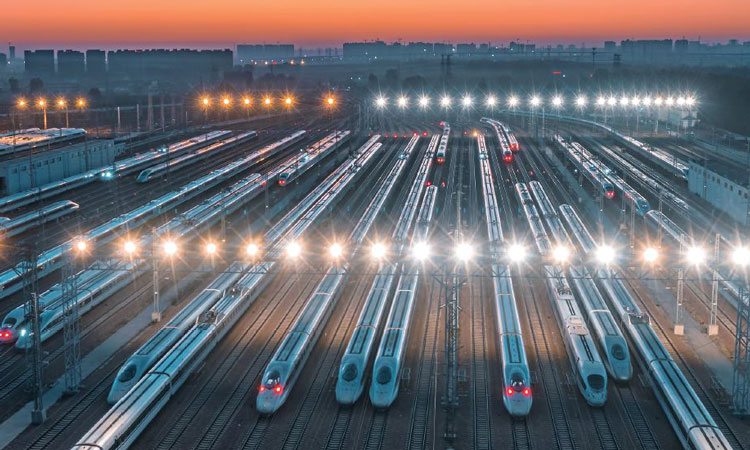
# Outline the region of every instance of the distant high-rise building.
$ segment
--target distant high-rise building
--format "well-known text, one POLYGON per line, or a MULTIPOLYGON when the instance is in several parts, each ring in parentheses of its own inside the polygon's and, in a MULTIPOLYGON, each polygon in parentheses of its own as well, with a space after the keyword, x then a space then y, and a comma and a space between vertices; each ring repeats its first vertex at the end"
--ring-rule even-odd
POLYGON ((11 64, 15 63, 16 55, 16 47, 13 45, 9 45, 9 54, 10 62, 11 64))
POLYGON ((254 61, 271 60, 284 60, 294 58, 295 51, 293 44, 239 44, 236 48, 238 61, 242 64, 246 64, 254 61))
POLYGON ((8 63, 7 57, 4 53, 0 53, 0 71, 2 71, 6 70, 8 63))
POLYGON ((683 54, 688 52, 688 48, 689 44, 687 39, 679 39, 674 41, 674 52, 676 53, 683 54))
POLYGON ((38 50, 34 51, 24 50, 24 56, 25 72, 37 75, 46 75, 55 73, 55 69, 54 50, 38 50))
POLYGON ((473 43, 459 43, 461 44, 457 44, 456 49, 457 53, 464 54, 468 54, 475 53, 476 51, 476 45, 473 43))
POLYGON ((105 73, 106 69, 106 54, 104 50, 94 49, 90 49, 86 51, 86 70, 88 74, 95 75, 100 75, 105 73))
POLYGON ((133 78, 155 80, 173 78, 178 75, 182 78, 200 79, 207 77, 214 80, 220 80, 224 72, 233 69, 233 55, 231 50, 192 50, 184 49, 176 50, 154 49, 152 50, 124 50, 108 51, 107 56, 107 72, 112 75, 125 76, 133 78))
POLYGON ((85 70, 85 60, 83 52, 72 50, 61 50, 57 52, 57 60, 58 74, 66 76, 75 76, 82 75, 85 70))
POLYGON ((616 42, 614 41, 605 41, 604 44, 604 50, 608 52, 615 52, 616 50, 616 42))

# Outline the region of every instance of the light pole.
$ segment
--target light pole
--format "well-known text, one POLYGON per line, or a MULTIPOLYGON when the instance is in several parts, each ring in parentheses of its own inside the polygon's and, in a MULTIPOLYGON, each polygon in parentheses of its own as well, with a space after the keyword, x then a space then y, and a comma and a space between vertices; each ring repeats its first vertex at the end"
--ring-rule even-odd
POLYGON ((39 106, 43 113, 43 129, 47 129, 47 103, 45 99, 40 99, 38 102, 38 106, 39 106))
MULTIPOLYGON (((65 99, 61 98, 57 101, 58 108, 62 111, 64 108, 65 116, 65 127, 69 129, 69 111, 67 107, 67 103, 65 99)), ((61 133, 62 135, 62 131, 61 129, 61 133)))

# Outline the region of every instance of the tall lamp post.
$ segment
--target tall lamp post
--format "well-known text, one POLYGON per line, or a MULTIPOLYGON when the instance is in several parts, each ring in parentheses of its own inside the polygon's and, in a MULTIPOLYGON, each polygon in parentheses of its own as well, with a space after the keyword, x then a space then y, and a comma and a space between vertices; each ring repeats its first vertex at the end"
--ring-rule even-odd
POLYGON ((38 105, 42 111, 43 115, 43 129, 47 129, 47 104, 46 100, 42 98, 38 101, 38 105))

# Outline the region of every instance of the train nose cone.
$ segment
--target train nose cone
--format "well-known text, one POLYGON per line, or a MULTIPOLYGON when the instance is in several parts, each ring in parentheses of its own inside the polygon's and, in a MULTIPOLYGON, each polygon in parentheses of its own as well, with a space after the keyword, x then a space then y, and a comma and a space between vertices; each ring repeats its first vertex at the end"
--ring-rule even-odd
POLYGON ((336 387, 336 396, 337 400, 340 404, 349 405, 355 403, 361 394, 363 389, 361 374, 354 363, 349 363, 344 366, 340 372, 338 381, 336 387))
POLYGON ((375 379, 373 380, 370 392, 370 398, 373 405, 377 408, 388 408, 394 401, 397 387, 396 387, 392 369, 389 367, 382 367, 376 371, 375 379))
POLYGON ((268 391, 263 393, 259 393, 256 402, 256 407, 258 411, 262 414, 271 414, 275 413, 279 406, 278 400, 278 396, 268 391))

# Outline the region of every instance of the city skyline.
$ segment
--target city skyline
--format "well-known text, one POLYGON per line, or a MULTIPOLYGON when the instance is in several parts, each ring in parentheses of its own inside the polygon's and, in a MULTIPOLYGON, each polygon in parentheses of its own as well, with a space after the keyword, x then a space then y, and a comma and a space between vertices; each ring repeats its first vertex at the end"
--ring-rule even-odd
POLYGON ((501 4, 485 1, 472 2, 460 8, 444 0, 403 3, 390 0, 379 2, 374 14, 372 2, 345 2, 329 0, 313 4, 296 0, 288 0, 264 5, 262 14, 258 15, 252 5, 236 0, 223 0, 207 11, 203 2, 167 0, 156 4, 143 0, 130 1, 126 11, 120 3, 77 0, 63 9, 53 0, 40 0, 32 5, 17 2, 5 6, 6 17, 0 42, 13 42, 19 48, 40 48, 54 42, 56 47, 83 48, 96 45, 106 49, 120 47, 166 47, 221 48, 244 42, 292 42, 302 47, 340 46, 343 42, 381 39, 387 41, 508 42, 512 40, 532 41, 542 45, 557 43, 599 45, 605 40, 675 38, 700 39, 705 42, 722 41, 733 38, 750 39, 745 19, 750 16, 750 3, 742 0, 724 0, 711 3, 669 0, 654 4, 645 0, 604 7, 596 0, 578 0, 562 3, 551 0, 543 0, 528 4, 501 4))

